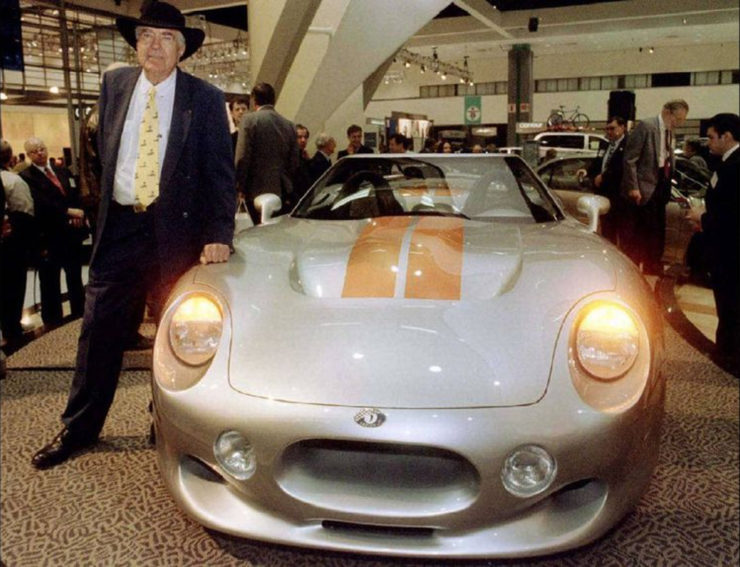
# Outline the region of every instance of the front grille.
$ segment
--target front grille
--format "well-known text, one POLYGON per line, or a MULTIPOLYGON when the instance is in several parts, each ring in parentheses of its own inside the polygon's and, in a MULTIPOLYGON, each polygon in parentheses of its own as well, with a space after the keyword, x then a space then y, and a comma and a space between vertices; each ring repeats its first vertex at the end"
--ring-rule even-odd
POLYGON ((346 513, 371 515, 375 517, 427 517, 459 511, 468 507, 478 496, 480 477, 472 464, 459 454, 437 448, 396 444, 313 440, 298 443, 288 448, 283 455, 278 481, 282 489, 295 498, 323 509, 346 513))

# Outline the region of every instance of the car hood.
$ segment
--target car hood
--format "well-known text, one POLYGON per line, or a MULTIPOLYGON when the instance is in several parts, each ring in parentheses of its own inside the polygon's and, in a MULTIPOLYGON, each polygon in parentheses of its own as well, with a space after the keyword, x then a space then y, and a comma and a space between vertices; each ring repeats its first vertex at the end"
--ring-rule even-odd
POLYGON ((231 386, 244 394, 288 402, 365 407, 454 408, 525 405, 537 402, 546 392, 553 352, 562 320, 576 302, 587 294, 615 288, 615 273, 609 258, 615 253, 602 240, 568 223, 526 224, 487 223, 435 217, 392 217, 365 221, 312 221, 286 218, 275 224, 245 231, 236 242, 237 253, 224 270, 198 270, 196 281, 222 289, 230 308, 232 332, 229 378, 231 386))

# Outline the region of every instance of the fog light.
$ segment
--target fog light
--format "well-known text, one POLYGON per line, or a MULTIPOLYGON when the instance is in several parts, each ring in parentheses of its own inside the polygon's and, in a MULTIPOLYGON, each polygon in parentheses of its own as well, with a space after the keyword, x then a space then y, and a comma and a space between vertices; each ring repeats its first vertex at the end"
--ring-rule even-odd
POLYGON ((256 459, 253 448, 249 442, 243 435, 236 431, 225 431, 219 435, 214 444, 214 455, 218 463, 226 473, 237 480, 243 481, 249 479, 254 473, 256 469, 256 459))
POLYGON ((544 449, 535 445, 527 445, 518 448, 508 456, 502 468, 501 475, 503 484, 507 491, 515 496, 524 498, 533 496, 544 491, 550 486, 556 475, 556 463, 553 457, 544 449))

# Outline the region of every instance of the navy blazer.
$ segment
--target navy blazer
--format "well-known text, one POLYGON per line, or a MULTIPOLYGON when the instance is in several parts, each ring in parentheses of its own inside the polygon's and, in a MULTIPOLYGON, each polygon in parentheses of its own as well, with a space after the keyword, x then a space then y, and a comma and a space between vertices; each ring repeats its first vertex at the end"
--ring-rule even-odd
MULTIPOLYGON (((198 261, 203 245, 210 243, 232 244, 236 198, 231 138, 223 93, 216 88, 178 68, 171 125, 160 181, 160 193, 155 205, 155 230, 161 274, 164 281, 174 278, 198 261)), ((129 105, 141 68, 129 67, 108 72, 104 75, 99 102, 100 118, 97 141, 102 168, 101 195, 96 242, 91 259, 91 268, 97 261, 105 263, 106 258, 97 256, 98 246, 105 231, 106 221, 113 192, 113 185, 121 137, 129 105)))

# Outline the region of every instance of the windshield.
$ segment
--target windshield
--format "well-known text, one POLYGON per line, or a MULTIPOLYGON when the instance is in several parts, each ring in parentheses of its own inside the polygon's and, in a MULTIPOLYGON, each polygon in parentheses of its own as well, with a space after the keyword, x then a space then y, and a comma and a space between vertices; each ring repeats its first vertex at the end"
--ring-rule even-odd
POLYGON ((356 157, 341 159, 320 178, 293 213, 295 217, 326 220, 353 220, 384 216, 421 215, 456 216, 478 220, 529 222, 545 222, 562 219, 562 215, 547 191, 538 179, 520 158, 511 156, 453 156, 431 155, 399 156, 356 157))

